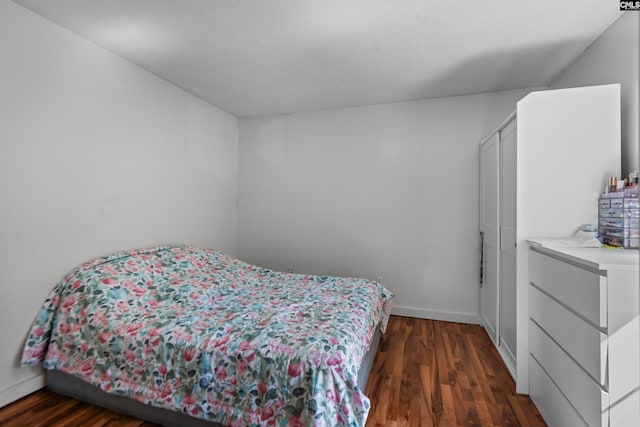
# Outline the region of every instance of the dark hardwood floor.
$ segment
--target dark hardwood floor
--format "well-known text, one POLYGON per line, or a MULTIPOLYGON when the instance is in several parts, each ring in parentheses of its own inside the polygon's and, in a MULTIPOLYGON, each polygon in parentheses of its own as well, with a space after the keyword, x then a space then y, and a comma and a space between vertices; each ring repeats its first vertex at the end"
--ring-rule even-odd
POLYGON ((514 382, 482 326, 392 316, 389 323, 387 333, 379 348, 365 394, 370 397, 372 406, 366 426, 441 426, 445 427, 468 426, 517 426, 530 427, 546 425, 529 397, 516 394, 514 382))
MULTIPOLYGON (((528 396, 516 395, 513 381, 484 330, 480 326, 391 316, 388 331, 379 348, 366 391, 372 405, 366 426, 519 426, 528 427, 545 426, 544 422, 528 396)), ((96 426, 156 427, 155 425, 61 396, 44 389, 0 409, 0 426, 96 426)))

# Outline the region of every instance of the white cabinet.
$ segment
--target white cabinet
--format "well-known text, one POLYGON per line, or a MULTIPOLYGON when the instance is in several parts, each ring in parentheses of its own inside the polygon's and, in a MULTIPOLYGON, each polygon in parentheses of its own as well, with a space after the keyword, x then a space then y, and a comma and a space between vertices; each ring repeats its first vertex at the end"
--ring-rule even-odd
POLYGON ((640 258, 638 251, 585 248, 570 248, 559 250, 532 247, 529 258, 530 289, 529 320, 530 343, 529 356, 531 381, 530 394, 547 423, 552 426, 584 426, 623 427, 640 425, 640 333, 639 268, 640 258))
POLYGON ((519 393, 529 393, 529 286, 528 259, 526 239, 533 236, 564 237, 573 234, 581 224, 597 224, 598 197, 608 176, 620 176, 620 88, 618 84, 533 92, 518 102, 516 110, 499 128, 480 144, 480 181, 481 193, 480 230, 483 235, 483 277, 480 294, 481 321, 494 342, 513 376, 519 393))
POLYGON ((516 362, 516 238, 516 204, 504 202, 516 199, 516 118, 513 114, 503 126, 481 145, 481 229, 483 244, 483 269, 481 295, 481 320, 487 332, 498 349, 510 372, 515 378, 516 362))

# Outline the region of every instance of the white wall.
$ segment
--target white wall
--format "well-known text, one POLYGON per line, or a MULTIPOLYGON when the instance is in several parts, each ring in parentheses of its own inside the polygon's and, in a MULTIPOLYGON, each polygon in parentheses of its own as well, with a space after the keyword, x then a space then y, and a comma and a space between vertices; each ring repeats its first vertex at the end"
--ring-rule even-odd
POLYGON ((30 325, 41 304, 56 282, 69 270, 82 261, 118 250, 175 242, 205 245, 234 254, 236 249, 237 139, 237 119, 98 47, 8 1, 0 1, 0 288, 0 406, 40 386, 39 369, 19 368, 19 354, 30 325))
POLYGON ((621 172, 625 176, 632 171, 640 168, 640 88, 640 13, 627 11, 601 36, 550 85, 550 89, 617 83, 621 83, 622 143, 622 159, 621 172))
POLYGON ((282 270, 292 267, 297 272, 374 278, 382 276, 387 287, 396 294, 395 312, 415 316, 476 322, 479 308, 478 168, 480 139, 496 128, 528 90, 514 90, 505 92, 287 115, 240 119, 240 148, 238 253, 245 261, 282 270))

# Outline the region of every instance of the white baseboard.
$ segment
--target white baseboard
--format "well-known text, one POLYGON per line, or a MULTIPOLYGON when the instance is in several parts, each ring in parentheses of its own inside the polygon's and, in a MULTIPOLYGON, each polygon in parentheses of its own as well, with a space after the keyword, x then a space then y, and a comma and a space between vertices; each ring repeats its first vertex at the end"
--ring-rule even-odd
POLYGON ((400 306, 392 306, 392 313, 394 315, 426 319, 452 322, 479 325, 480 323, 480 319, 478 314, 461 313, 430 310, 412 307, 400 306))
POLYGON ((44 387, 45 385, 45 377, 44 373, 39 373, 16 384, 12 385, 0 390, 0 408, 44 387))

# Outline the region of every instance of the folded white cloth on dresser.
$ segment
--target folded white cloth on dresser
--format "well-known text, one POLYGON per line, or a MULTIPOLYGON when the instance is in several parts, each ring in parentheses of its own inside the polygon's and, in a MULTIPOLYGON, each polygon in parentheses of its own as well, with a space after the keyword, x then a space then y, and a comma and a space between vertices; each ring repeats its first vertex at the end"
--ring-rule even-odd
POLYGON ((597 248, 602 247, 601 242, 591 234, 582 231, 578 231, 572 236, 563 238, 543 237, 536 237, 528 238, 527 241, 530 245, 535 246, 551 248, 581 247, 586 248, 597 248))

